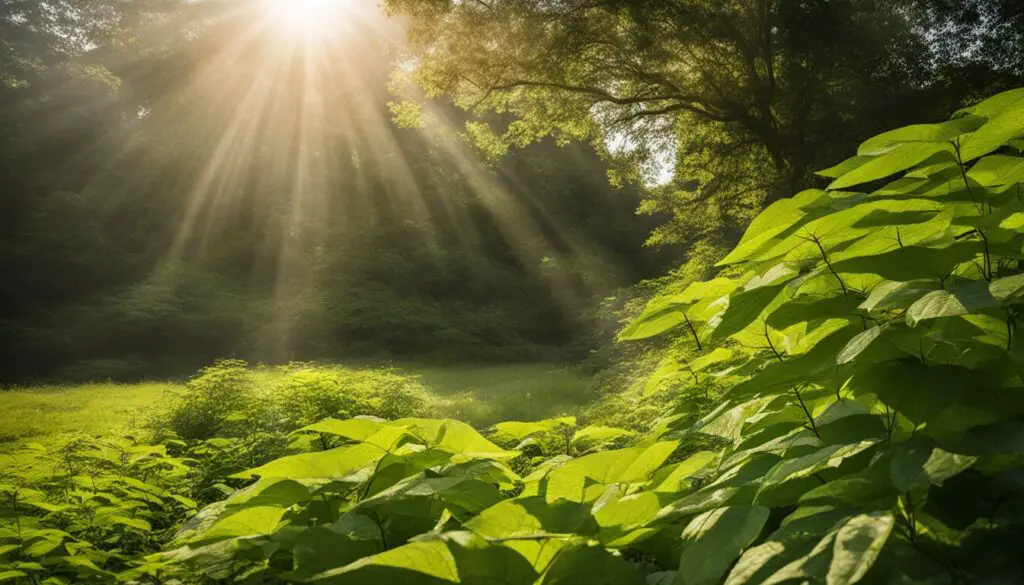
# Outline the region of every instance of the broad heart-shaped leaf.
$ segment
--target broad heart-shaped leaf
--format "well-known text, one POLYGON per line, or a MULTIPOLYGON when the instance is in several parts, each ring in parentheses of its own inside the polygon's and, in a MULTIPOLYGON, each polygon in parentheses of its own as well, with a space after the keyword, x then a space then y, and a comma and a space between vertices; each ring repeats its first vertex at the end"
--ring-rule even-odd
POLYGON ((412 432, 424 440, 429 448, 448 452, 456 455, 458 460, 485 459, 505 459, 518 456, 520 452, 504 450, 485 438, 471 426, 463 422, 452 420, 440 420, 413 418, 394 420, 393 425, 407 427, 412 432))
POLYGON ((936 284, 929 281, 912 281, 908 282, 886 281, 872 289, 867 299, 863 301, 859 308, 869 312, 908 308, 917 300, 936 289, 936 284))
POLYGON ((726 361, 732 357, 733 351, 723 347, 718 347, 691 360, 685 361, 672 356, 666 357, 647 381, 644 388, 644 396, 652 394, 663 388, 666 382, 676 380, 679 376, 696 377, 696 374, 713 365, 726 361))
POLYGON ((682 462, 662 468, 654 477, 651 484, 654 492, 671 493, 683 491, 682 482, 696 474, 718 458, 718 454, 710 451, 702 451, 692 455, 682 462))
POLYGON ((582 584, 593 585, 644 585, 644 579, 634 567, 618 556, 614 555, 603 547, 580 543, 562 550, 536 585, 578 585, 582 584))
POLYGON ((1024 88, 1018 88, 999 93, 984 100, 975 105, 958 110, 953 117, 958 117, 970 115, 980 116, 991 119, 1009 107, 1017 103, 1024 98, 1024 88))
POLYGON ((970 170, 967 174, 970 179, 985 187, 1008 185, 1024 181, 1024 158, 999 155, 992 155, 979 160, 970 170))
POLYGON ((897 281, 908 281, 920 279, 931 279, 935 281, 949 274, 958 264, 968 262, 977 257, 981 250, 980 244, 969 241, 961 241, 945 247, 929 247, 909 245, 873 255, 855 257, 834 262, 832 267, 840 274, 854 273, 867 274, 876 274, 887 279, 897 281))
POLYGON ((195 536, 191 540, 191 544, 202 544, 226 539, 259 535, 267 535, 273 533, 280 523, 286 509, 275 506, 254 506, 221 516, 210 528, 195 536))
POLYGON ((1017 302, 1024 296, 1024 273, 995 280, 990 283, 984 282, 975 282, 961 284, 952 290, 940 290, 929 293, 918 300, 908 309, 906 317, 908 324, 913 326, 924 320, 975 313, 983 310, 1017 302))
POLYGON ((363 558, 353 563, 314 575, 309 582, 327 585, 445 585, 453 583, 467 585, 530 585, 538 577, 529 563, 513 550, 501 546, 491 545, 467 533, 447 533, 439 537, 411 542, 379 554, 363 558))
POLYGON ((984 126, 964 138, 961 144, 961 157, 964 162, 968 162, 994 151, 1007 143, 1012 139, 1018 138, 1024 135, 1024 96, 1003 107, 999 113, 993 115, 984 126))
POLYGON ((604 490, 604 486, 615 484, 641 483, 646 481, 664 462, 678 446, 678 441, 667 441, 648 445, 595 453, 571 460, 550 472, 545 479, 544 492, 547 501, 554 502, 560 499, 579 502, 590 501, 597 498, 604 490))
POLYGON ((752 221, 740 242, 724 259, 718 262, 718 267, 748 261, 764 248, 772 246, 794 232, 802 226, 816 218, 830 213, 841 206, 835 206, 838 196, 819 190, 812 189, 801 192, 791 198, 777 201, 768 207, 752 221))
POLYGON ((911 168, 931 158, 941 154, 950 158, 954 157, 952 145, 943 143, 917 142, 908 142, 899 145, 883 154, 843 175, 828 186, 830 190, 843 189, 888 177, 894 174, 911 168))
POLYGON ((478 515, 464 524, 465 528, 490 539, 523 538, 545 535, 592 535, 597 529, 588 505, 566 500, 550 503, 540 496, 531 496, 502 501, 483 511, 478 515))
POLYGON ((907 323, 912 326, 924 320, 974 313, 986 309, 999 306, 1000 302, 989 291, 988 283, 978 282, 958 285, 955 290, 937 290, 925 295, 913 303, 907 311, 906 316, 907 323))
POLYGON ((873 342, 883 333, 885 326, 880 326, 876 325, 854 336, 839 353, 836 357, 836 365, 843 365, 851 362, 855 359, 873 342))
POLYGON ((703 300, 706 304, 731 292, 740 285, 740 281, 727 278, 716 278, 709 281, 692 283, 683 292, 665 297, 657 297, 649 302, 642 313, 629 324, 619 335, 619 341, 645 339, 659 335, 686 323, 688 309, 703 300))
POLYGON ((387 453, 379 447, 364 443, 359 444, 339 447, 331 450, 287 456, 270 462, 262 466, 233 475, 232 477, 246 479, 255 477, 300 479, 307 478, 339 478, 365 466, 373 464, 387 453))
POLYGON ((895 445, 891 451, 890 474, 892 482, 898 491, 905 492, 917 487, 931 484, 940 485, 948 479, 971 467, 976 461, 978 457, 954 454, 935 447, 934 443, 930 438, 914 436, 907 441, 895 445))
POLYGON ((875 156, 857 155, 847 159, 840 163, 832 167, 816 172, 817 175, 829 178, 835 179, 863 165, 872 160, 875 156))
POLYGON ((860 145, 858 152, 858 156, 875 156, 886 153, 901 143, 913 142, 940 143, 950 141, 963 134, 980 128, 986 121, 983 117, 969 115, 941 123, 912 125, 886 132, 869 139, 860 145))
POLYGON ((781 461, 765 475, 760 490, 764 492, 770 488, 788 481, 808 477, 823 470, 840 466, 847 459, 874 447, 879 442, 875 440, 866 440, 857 443, 844 445, 829 445, 803 456, 788 458, 781 461))
POLYGON ((328 434, 340 436, 355 441, 364 441, 382 428, 385 424, 368 418, 355 418, 346 420, 326 419, 297 430, 293 433, 303 433, 303 432, 328 434))
POLYGON ((777 584, 793 581, 847 585, 858 582, 873 565, 893 528, 894 518, 890 512, 876 512, 852 515, 842 509, 820 508, 800 508, 785 520, 781 528, 764 543, 747 550, 733 568, 724 585, 765 584, 777 584))
POLYGON ((556 418, 533 422, 507 421, 495 424, 493 428, 497 432, 511 437, 520 441, 532 435, 548 432, 560 428, 567 428, 576 427, 576 417, 560 417, 556 418))
POLYGON ((358 503, 352 510, 401 508, 404 500, 415 498, 438 499, 451 506, 460 508, 474 514, 498 503, 501 499, 497 488, 491 484, 465 476, 459 477, 426 477, 424 473, 406 478, 391 486, 358 503))
MULTIPOLYGON (((779 296, 785 285, 785 280, 779 283, 741 291, 730 296, 727 308, 715 320, 711 334, 711 339, 724 339, 742 330, 755 321, 762 312, 779 296)), ((787 273, 786 278, 797 276, 795 272, 787 273)))
POLYGON ((682 533, 683 548, 675 585, 712 585, 719 582, 736 558, 761 532, 769 516, 770 510, 763 507, 734 506, 716 509, 697 516, 689 523, 682 533))
POLYGON ((677 327, 686 322, 686 310, 691 304, 668 300, 661 302, 657 305, 647 307, 642 314, 635 319, 624 329, 620 333, 618 337, 620 341, 640 340, 658 336, 677 327))
POLYGON ((238 491, 224 502, 226 508, 234 508, 258 506, 274 506, 286 508, 298 503, 312 498, 309 488, 301 483, 294 480, 277 477, 266 477, 247 487, 238 491))

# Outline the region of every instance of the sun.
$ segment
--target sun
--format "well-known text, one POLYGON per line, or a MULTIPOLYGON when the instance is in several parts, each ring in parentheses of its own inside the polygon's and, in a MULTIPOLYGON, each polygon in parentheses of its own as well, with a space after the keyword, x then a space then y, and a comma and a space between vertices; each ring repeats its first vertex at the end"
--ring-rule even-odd
POLYGON ((302 36, 307 38, 327 36, 340 30, 346 26, 351 10, 352 0, 261 0, 267 20, 270 26, 285 34, 302 36))

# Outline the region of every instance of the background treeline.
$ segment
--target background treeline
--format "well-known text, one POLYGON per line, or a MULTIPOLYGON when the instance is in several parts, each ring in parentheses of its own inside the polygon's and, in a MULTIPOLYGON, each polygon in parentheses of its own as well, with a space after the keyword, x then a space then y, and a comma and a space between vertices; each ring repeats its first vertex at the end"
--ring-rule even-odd
MULTIPOLYGON (((169 3, 88 3, 98 14, 75 14, 81 3, 59 3, 52 13, 28 2, 6 2, 0 24, 3 40, 0 121, 0 223, 0 373, 5 383, 31 379, 134 378, 185 374, 221 355, 268 361, 346 357, 482 360, 575 359, 592 331, 581 322, 582 311, 608 292, 664 270, 668 256, 641 250, 649 226, 635 220, 638 190, 616 191, 607 182, 604 163, 589 149, 543 142, 488 169, 452 133, 396 128, 389 120, 390 31, 361 28, 342 35, 339 54, 317 72, 318 115, 310 119, 303 54, 285 55, 275 65, 282 74, 267 74, 267 56, 281 49, 257 33, 260 12, 169 3), (72 46, 60 27, 85 26, 91 39, 110 39, 101 46, 72 46), (302 124, 315 124, 316 144, 301 143, 302 124)), ((460 116, 455 108, 438 106, 443 115, 460 116)))

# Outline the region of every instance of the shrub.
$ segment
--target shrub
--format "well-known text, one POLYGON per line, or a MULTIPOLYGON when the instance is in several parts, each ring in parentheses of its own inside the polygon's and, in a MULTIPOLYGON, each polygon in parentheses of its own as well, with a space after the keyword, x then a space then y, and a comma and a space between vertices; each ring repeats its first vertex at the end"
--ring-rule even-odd
POLYGON ((416 378, 392 369, 351 369, 338 366, 308 363, 294 363, 286 366, 250 368, 243 360, 220 360, 187 383, 184 391, 171 398, 170 405, 153 421, 156 429, 167 429, 181 439, 201 439, 249 436, 256 432, 284 434, 325 418, 344 418, 361 415, 391 419, 429 414, 438 408, 439 402, 416 378))
POLYGON ((237 415, 246 410, 253 398, 253 379, 246 363, 240 360, 219 360, 213 365, 201 370, 198 376, 188 382, 183 392, 173 399, 170 407, 157 419, 157 427, 167 429, 184 439, 203 439, 235 432, 231 427, 240 420, 237 415))

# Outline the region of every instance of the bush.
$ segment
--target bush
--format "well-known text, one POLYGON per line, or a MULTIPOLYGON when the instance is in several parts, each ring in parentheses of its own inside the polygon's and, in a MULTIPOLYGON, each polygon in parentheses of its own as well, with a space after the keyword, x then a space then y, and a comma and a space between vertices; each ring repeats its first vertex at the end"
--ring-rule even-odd
POLYGON ((253 379, 246 362, 239 360, 219 360, 213 365, 201 370, 198 376, 188 382, 184 391, 173 401, 171 406, 157 422, 158 428, 170 430, 183 439, 205 439, 224 434, 232 434, 231 423, 239 421, 236 415, 246 411, 252 400, 253 379))
POLYGON ((220 360, 200 372, 154 421, 157 430, 167 430, 183 439, 201 439, 250 436, 255 432, 284 434, 326 418, 346 418, 361 415, 390 419, 427 415, 436 410, 441 402, 415 378, 393 369, 352 369, 339 366, 308 363, 294 363, 285 366, 250 368, 246 362, 239 360, 220 360))

